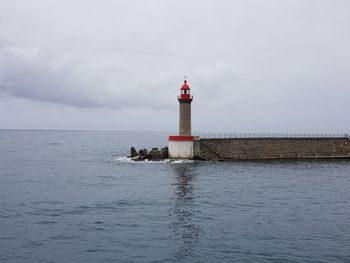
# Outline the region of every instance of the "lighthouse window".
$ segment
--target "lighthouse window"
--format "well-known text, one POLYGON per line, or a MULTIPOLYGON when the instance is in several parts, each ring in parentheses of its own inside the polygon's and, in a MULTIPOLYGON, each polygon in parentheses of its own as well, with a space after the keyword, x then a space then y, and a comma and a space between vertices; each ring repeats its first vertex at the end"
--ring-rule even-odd
POLYGON ((184 90, 184 94, 187 94, 187 90, 184 90))

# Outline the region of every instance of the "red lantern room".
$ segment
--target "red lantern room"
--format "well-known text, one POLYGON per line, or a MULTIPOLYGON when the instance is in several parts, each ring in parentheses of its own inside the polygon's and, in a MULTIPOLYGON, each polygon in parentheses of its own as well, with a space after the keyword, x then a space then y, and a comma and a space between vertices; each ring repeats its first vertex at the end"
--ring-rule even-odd
POLYGON ((184 83, 181 88, 181 95, 179 96, 178 97, 179 100, 192 100, 192 96, 190 94, 190 89, 189 85, 188 85, 186 80, 184 80, 184 83))

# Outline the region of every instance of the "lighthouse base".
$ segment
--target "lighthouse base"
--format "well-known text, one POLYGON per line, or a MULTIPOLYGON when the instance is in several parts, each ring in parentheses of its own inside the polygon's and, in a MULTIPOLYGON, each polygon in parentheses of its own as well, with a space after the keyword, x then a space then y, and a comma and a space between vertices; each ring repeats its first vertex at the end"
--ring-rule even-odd
POLYGON ((193 157, 193 136, 169 136, 169 158, 174 159, 192 159, 193 157))

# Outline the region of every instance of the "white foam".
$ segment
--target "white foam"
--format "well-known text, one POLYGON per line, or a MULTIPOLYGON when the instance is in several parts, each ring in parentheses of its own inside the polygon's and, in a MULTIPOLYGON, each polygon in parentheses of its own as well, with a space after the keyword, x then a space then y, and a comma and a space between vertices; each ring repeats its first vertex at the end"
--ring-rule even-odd
POLYGON ((115 157, 114 156, 113 161, 126 163, 135 162, 133 161, 129 158, 127 156, 124 156, 120 157, 115 157))
POLYGON ((196 161, 192 160, 170 160, 172 164, 178 164, 189 163, 193 163, 196 161))
POLYGON ((134 161, 126 156, 117 156, 113 158, 113 161, 123 163, 144 163, 157 164, 161 163, 177 164, 190 163, 194 163, 194 160, 184 160, 166 159, 158 161, 147 160, 143 161, 134 161))

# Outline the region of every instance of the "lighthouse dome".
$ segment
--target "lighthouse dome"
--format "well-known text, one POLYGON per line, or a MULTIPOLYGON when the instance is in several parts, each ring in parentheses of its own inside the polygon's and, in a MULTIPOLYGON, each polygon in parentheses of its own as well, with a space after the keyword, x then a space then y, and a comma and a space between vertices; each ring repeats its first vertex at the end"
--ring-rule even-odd
POLYGON ((184 79, 184 84, 182 85, 181 90, 190 90, 189 84, 188 86, 186 79, 185 81, 184 79))

